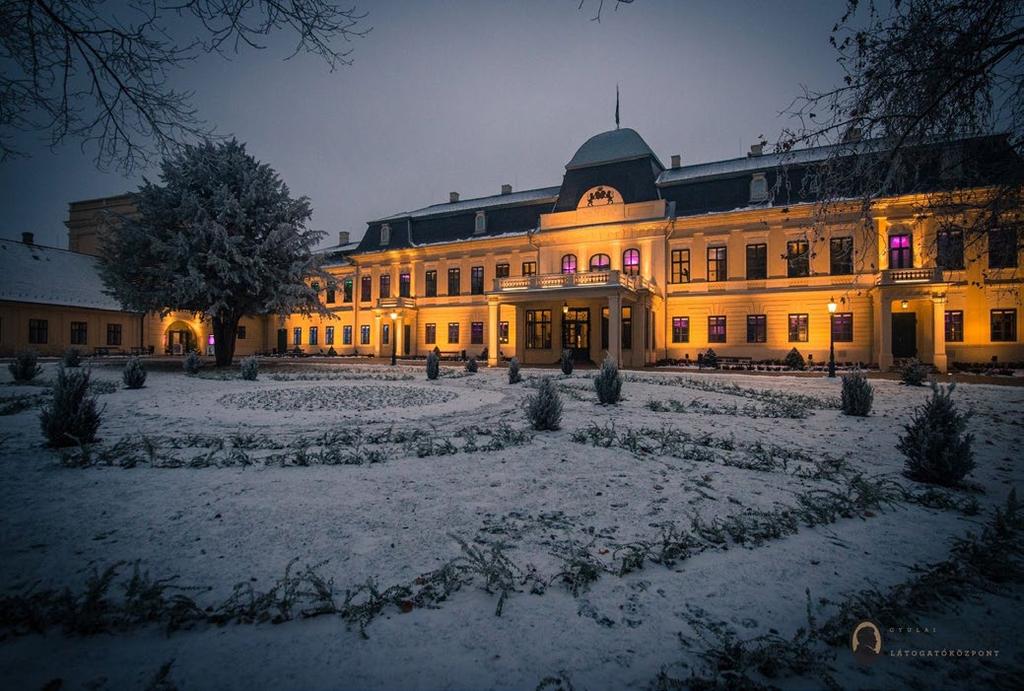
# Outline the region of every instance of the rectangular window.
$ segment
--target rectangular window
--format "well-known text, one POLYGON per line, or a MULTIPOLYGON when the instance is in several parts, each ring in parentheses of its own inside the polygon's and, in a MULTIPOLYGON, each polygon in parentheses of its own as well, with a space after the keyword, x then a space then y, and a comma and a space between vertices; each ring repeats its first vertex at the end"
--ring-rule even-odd
POLYGON ((87 322, 77 321, 72 321, 70 327, 71 325, 70 341, 72 345, 86 345, 88 341, 87 335, 88 333, 87 322))
POLYGON ((499 343, 505 344, 509 343, 509 321, 499 321, 498 325, 498 329, 499 343))
POLYGON ((889 269, 906 269, 913 268, 913 256, 911 240, 911 236, 907 234, 900 234, 889 236, 889 269))
POLYGON ((309 345, 318 345, 318 327, 312 325, 309 329, 309 345))
POLYGON ((478 295, 484 293, 484 266, 473 266, 471 269, 471 294, 478 295))
POLYGON ((351 303, 353 299, 353 278, 346 278, 343 282, 343 303, 351 303))
POLYGON ((791 278, 794 277, 805 277, 809 275, 809 249, 807 240, 796 240, 787 242, 787 276, 791 278))
POLYGON ((471 322, 471 339, 470 343, 474 345, 482 345, 484 341, 484 322, 471 322))
POLYGON ((1000 228, 988 231, 989 268, 1012 268, 1018 266, 1018 245, 1017 230, 1013 228, 1000 228))
POLYGON ((672 343, 689 343, 689 317, 672 317, 672 343))
POLYGON ((411 296, 411 276, 409 272, 404 272, 399 274, 399 296, 407 298, 411 296))
POLYGON ((448 284, 447 295, 459 295, 461 291, 461 276, 459 268, 448 268, 448 284))
POLYGON ((621 327, 622 331, 621 346, 623 350, 630 350, 632 347, 632 307, 621 307, 621 327))
POLYGON ((333 346, 334 342, 335 326, 325 326, 325 345, 333 346))
POLYGON ((302 341, 302 327, 293 327, 293 335, 292 346, 300 346, 302 341))
POLYGON ((759 280, 767 278, 767 245, 763 243, 751 244, 746 246, 746 276, 747 280, 759 280))
POLYGON ((761 314, 747 315, 747 343, 766 343, 767 339, 767 324, 766 315, 761 314))
POLYGON ((353 331, 351 325, 344 325, 342 328, 342 345, 352 345, 352 339, 353 331))
POLYGON ((390 342, 390 330, 391 324, 385 322, 381 324, 381 345, 388 345, 390 342))
POLYGON ((510 274, 510 265, 507 263, 500 263, 495 265, 495 277, 500 278, 508 277, 510 274))
POLYGON ((713 343, 726 343, 726 316, 708 316, 708 342, 713 343))
POLYGON ((369 325, 361 325, 360 330, 360 345, 370 345, 370 335, 371 333, 369 325))
POLYGON ((940 268, 950 270, 964 269, 964 240, 963 231, 959 229, 948 229, 939 232, 937 238, 937 264, 940 268))
POLYGON ((390 298, 391 294, 390 290, 391 284, 391 276, 388 274, 382 274, 379 278, 379 298, 390 298))
POLYGON ((537 274, 537 263, 534 261, 527 261, 522 263, 522 276, 531 276, 537 274))
POLYGON ((707 249, 707 281, 711 282, 726 281, 728 277, 727 272, 727 248, 723 247, 712 247, 707 249))
POLYGON ((118 346, 122 345, 122 324, 107 324, 107 335, 106 344, 110 346, 118 346))
POLYGON ((361 276, 361 294, 360 298, 361 302, 370 302, 372 299, 372 276, 361 276))
POLYGON ((995 309, 991 311, 991 340, 994 342, 1015 342, 1017 338, 1016 318, 1017 314, 1017 309, 995 309))
POLYGON ((242 325, 238 325, 236 332, 236 338, 239 340, 245 340, 247 335, 246 326, 242 325))
POLYGON ((832 335, 834 342, 853 342, 853 313, 836 313, 831 315, 832 335))
POLYGON ((460 340, 460 324, 457 322, 452 322, 448 324, 448 344, 458 344, 460 340))
POLYGON ((673 249, 671 253, 671 283, 687 283, 690 279, 690 249, 673 249))
POLYGON ((326 292, 325 300, 327 304, 332 304, 336 302, 336 283, 328 283, 327 287, 326 292))
POLYGON ((963 310, 947 310, 945 313, 945 340, 948 342, 962 342, 964 338, 963 310))
POLYGON ((526 347, 529 349, 551 349, 551 310, 526 310, 526 347))
POLYGON ((48 320, 42 319, 29 319, 29 344, 46 344, 48 341, 48 320))
POLYGON ((808 342, 808 314, 789 314, 788 319, 788 338, 789 342, 808 342))
POLYGON ((437 270, 429 270, 425 272, 425 297, 437 297, 437 270))
POLYGON ((427 323, 425 326, 425 344, 436 344, 436 323, 427 323))
POLYGON ((848 275, 853 273, 853 241, 852 237, 839 237, 830 239, 830 275, 848 275))

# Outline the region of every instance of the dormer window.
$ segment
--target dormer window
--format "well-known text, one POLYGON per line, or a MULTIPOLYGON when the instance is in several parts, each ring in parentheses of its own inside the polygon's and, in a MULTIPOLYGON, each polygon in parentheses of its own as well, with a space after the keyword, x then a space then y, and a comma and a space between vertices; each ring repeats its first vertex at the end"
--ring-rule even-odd
POLYGON ((486 232, 486 213, 483 211, 476 212, 475 221, 474 234, 482 234, 486 232))
POLYGON ((384 246, 389 244, 390 240, 390 225, 386 223, 380 226, 380 245, 384 246))
POLYGON ((768 196, 768 185, 765 173, 755 173, 752 177, 750 184, 750 202, 759 202, 767 200, 768 196))

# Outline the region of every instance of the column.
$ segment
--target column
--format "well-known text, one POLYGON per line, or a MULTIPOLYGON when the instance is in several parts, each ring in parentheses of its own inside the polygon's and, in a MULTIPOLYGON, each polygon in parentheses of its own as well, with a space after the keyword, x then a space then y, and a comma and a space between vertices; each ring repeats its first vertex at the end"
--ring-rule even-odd
POLYGON ((382 318, 380 313, 378 311, 374 316, 374 320, 375 334, 372 335, 372 339, 374 343, 374 356, 380 358, 381 354, 382 343, 381 345, 382 335, 381 322, 382 318))
POLYGON ((634 306, 634 323, 639 325, 638 334, 635 328, 632 356, 633 354, 633 359, 632 366, 644 366, 647 361, 647 309, 646 300, 642 299, 636 302, 634 306), (638 362, 636 355, 638 351, 641 355, 638 362), (639 340, 635 339, 639 335, 639 340))
POLYGON ((393 320, 393 337, 395 340, 393 346, 398 357, 404 356, 404 330, 403 325, 404 315, 399 311, 397 319, 393 320))
POLYGON ((521 305, 515 305, 515 350, 516 356, 523 365, 526 361, 526 340, 525 317, 525 308, 521 305))
POLYGON ((498 365, 499 357, 499 346, 498 323, 500 315, 500 304, 497 299, 488 299, 488 351, 487 366, 493 367, 498 365))
POLYGON ((877 355, 877 363, 881 372, 887 371, 893 366, 892 345, 892 303, 891 298, 880 292, 879 298, 880 302, 876 322, 876 336, 878 348, 877 355))
POLYGON ((622 354, 621 347, 621 313, 622 303, 620 295, 617 293, 608 297, 609 316, 608 337, 608 352, 621 367, 621 359, 622 354))
POLYGON ((932 364, 939 372, 943 373, 947 372, 948 366, 945 338, 945 325, 944 327, 945 316, 946 294, 937 294, 932 296, 933 306, 933 359, 932 364))

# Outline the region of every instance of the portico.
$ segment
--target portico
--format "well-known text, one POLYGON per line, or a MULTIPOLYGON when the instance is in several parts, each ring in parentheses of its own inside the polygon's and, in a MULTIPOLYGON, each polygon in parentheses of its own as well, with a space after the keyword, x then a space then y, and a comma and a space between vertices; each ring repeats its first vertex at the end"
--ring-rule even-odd
POLYGON ((947 299, 947 284, 934 280, 936 275, 934 269, 914 272, 905 272, 895 277, 883 275, 883 281, 876 290, 875 307, 875 322, 878 366, 883 371, 889 370, 897 360, 913 358, 932 365, 940 372, 946 372, 948 368, 945 315, 947 299))

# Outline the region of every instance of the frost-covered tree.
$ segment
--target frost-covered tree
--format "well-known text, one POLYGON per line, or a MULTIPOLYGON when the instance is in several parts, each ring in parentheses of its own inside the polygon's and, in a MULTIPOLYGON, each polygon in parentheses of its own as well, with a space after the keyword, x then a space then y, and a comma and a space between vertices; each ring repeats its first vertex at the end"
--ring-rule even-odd
POLYGON ((189 312, 212 319, 217 366, 230 365, 233 356, 238 323, 243 315, 326 313, 313 282, 327 281, 312 250, 324 233, 305 228, 312 212, 307 197, 294 198, 276 172, 247 153, 243 144, 233 141, 186 146, 181 153, 163 160, 159 185, 147 180, 134 196, 137 213, 114 224, 103 248, 101 270, 108 292, 132 310, 165 314, 176 310, 189 312))

